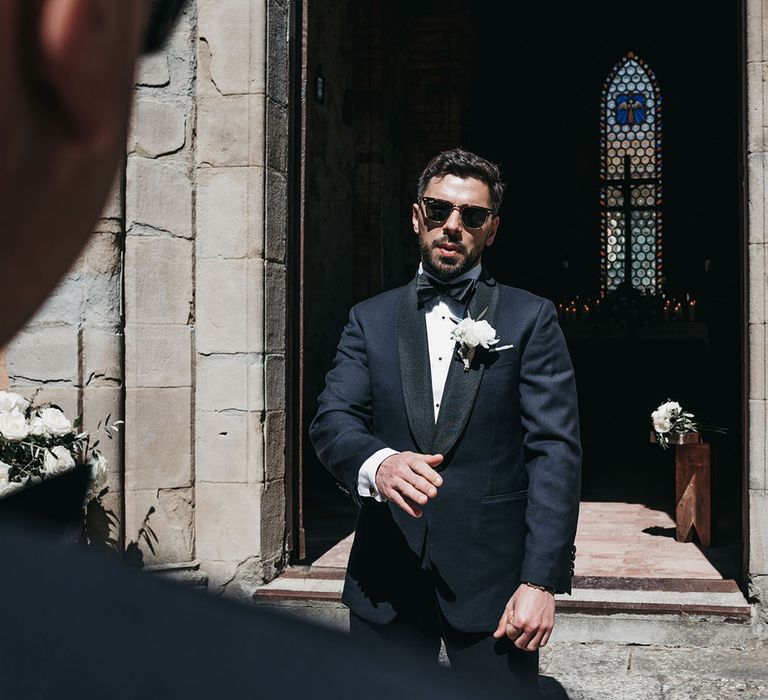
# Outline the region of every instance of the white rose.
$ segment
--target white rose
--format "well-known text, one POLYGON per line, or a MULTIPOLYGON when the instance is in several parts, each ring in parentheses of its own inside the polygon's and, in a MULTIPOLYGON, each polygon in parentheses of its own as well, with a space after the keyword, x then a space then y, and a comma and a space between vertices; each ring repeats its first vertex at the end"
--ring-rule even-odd
POLYGON ((29 422, 29 434, 33 436, 40 437, 48 437, 48 434, 45 425, 39 415, 34 415, 29 422))
POLYGON ((661 433, 663 434, 669 432, 671 428, 671 421, 669 416, 665 412, 660 409, 652 413, 652 418, 654 429, 657 433, 661 433))
POLYGON ((0 391, 0 413, 4 413, 11 412, 15 410, 24 413, 29 406, 29 402, 19 394, 11 392, 0 391))
POLYGON ((23 484, 16 482, 10 482, 9 477, 10 468, 7 464, 0 462, 0 497, 5 496, 23 487, 23 484))
POLYGON ((67 448, 63 446, 57 446, 45 451, 44 462, 44 469, 46 474, 50 476, 62 473, 67 471, 75 466, 75 462, 71 454, 67 448))
POLYGON ((673 418, 677 416, 681 413, 682 409, 679 403, 674 401, 670 401, 663 404, 660 408, 665 414, 671 418, 673 418))
POLYGON ((29 433, 29 426, 24 416, 19 410, 15 410, 5 413, 0 413, 0 432, 7 440, 18 441, 25 439, 29 433))
POLYGON ((486 320, 477 321, 467 318, 461 321, 454 330, 453 336, 456 341, 471 348, 479 346, 486 348, 498 342, 495 330, 486 320))
POLYGON ((56 408, 48 407, 43 410, 40 415, 45 431, 52 436, 65 436, 73 433, 73 427, 69 419, 65 416, 63 412, 56 408))
POLYGON ((87 502, 97 497, 107 482, 107 471, 108 463, 106 458, 100 452, 94 452, 88 462, 90 469, 90 475, 91 481, 87 495, 87 502))

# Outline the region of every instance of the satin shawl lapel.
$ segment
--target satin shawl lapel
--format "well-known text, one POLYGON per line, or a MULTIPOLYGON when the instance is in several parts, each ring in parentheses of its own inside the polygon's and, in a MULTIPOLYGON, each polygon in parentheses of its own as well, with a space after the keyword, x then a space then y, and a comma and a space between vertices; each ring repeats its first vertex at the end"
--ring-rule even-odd
POLYGON ((398 345, 400 376, 407 417, 414 438, 421 452, 426 454, 434 438, 435 425, 432 398, 431 374, 425 316, 423 309, 418 308, 416 277, 406 288, 401 298, 398 316, 398 345))
MULTIPOLYGON (((479 348, 468 372, 464 372, 463 363, 454 349, 451 363, 447 377, 433 442, 430 449, 431 454, 446 454, 451 450, 464 428, 470 415, 485 368, 485 364, 482 360, 483 349, 479 348)), ((495 327, 498 311, 499 290, 495 281, 487 272, 483 271, 476 290, 468 308, 468 315, 475 319, 487 308, 483 318, 495 327)))

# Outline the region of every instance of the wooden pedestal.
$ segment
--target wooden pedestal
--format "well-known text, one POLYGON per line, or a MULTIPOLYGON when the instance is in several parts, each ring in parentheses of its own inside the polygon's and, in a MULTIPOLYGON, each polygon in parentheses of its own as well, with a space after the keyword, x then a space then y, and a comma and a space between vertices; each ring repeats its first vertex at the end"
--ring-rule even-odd
POLYGON ((702 546, 709 546, 711 539, 711 504, 710 443, 695 443, 675 445, 676 457, 676 540, 682 542, 691 542, 695 531, 702 546))

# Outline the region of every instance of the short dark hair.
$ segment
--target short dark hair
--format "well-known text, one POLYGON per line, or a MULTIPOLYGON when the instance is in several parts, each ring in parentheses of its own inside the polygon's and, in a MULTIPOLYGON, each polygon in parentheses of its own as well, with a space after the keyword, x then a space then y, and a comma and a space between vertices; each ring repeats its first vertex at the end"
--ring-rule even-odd
POLYGON ((441 152, 432 158, 420 175, 417 188, 417 200, 423 197, 431 178, 440 178, 450 174, 462 178, 475 178, 485 183, 489 188, 492 210, 497 214, 501 205, 505 186, 501 179, 500 167, 475 154, 460 148, 454 148, 441 152))

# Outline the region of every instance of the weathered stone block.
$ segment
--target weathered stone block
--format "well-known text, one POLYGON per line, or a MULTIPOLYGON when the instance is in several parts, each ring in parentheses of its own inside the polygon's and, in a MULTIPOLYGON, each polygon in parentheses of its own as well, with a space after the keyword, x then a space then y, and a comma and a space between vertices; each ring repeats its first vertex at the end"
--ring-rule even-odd
MULTIPOLYGON (((208 69, 201 71, 201 88, 204 94, 218 92, 224 95, 249 93, 251 52, 252 48, 251 17, 254 8, 265 3, 254 3, 249 0, 230 0, 225 4, 215 0, 198 0, 198 33, 202 44, 200 51, 208 51, 210 56, 205 56, 200 65, 208 69)), ((265 27, 261 27, 262 34, 265 27)))
POLYGON ((105 325, 118 325, 121 321, 122 297, 122 253, 117 234, 109 233, 102 233, 94 236, 84 255, 80 271, 83 281, 84 307, 83 320, 87 326, 105 325))
POLYGON ((765 200, 766 196, 765 183, 765 171, 766 155, 762 153, 748 155, 748 202, 749 244, 759 244, 765 242, 765 200))
POLYGON ((249 218, 249 168, 201 168, 198 172, 197 215, 197 252, 199 258, 245 258, 248 254, 249 218))
POLYGON ((748 472, 749 488, 762 490, 766 489, 766 473, 768 456, 766 452, 766 402, 762 400, 749 400, 749 435, 748 439, 749 449, 749 457, 748 472))
POLYGON ((245 483, 247 479, 247 461, 249 445, 248 424, 248 416, 247 412, 216 413, 200 411, 197 413, 196 432, 196 476, 198 484, 202 482, 231 483, 245 483))
POLYGON ((749 495, 750 536, 748 569, 750 575, 768 575, 768 496, 765 492, 750 490, 749 495))
POLYGON ((267 52, 267 34, 265 30, 267 26, 267 2, 260 2, 251 3, 250 34, 249 40, 250 46, 249 90, 251 94, 263 94, 266 88, 267 52))
POLYGON ((41 382, 78 383, 79 373, 78 328, 71 326, 30 326, 15 337, 6 350, 6 358, 9 375, 12 383, 28 380, 41 382))
MULTIPOLYGON (((122 172, 118 172, 115 176, 113 184, 109 195, 102 213, 102 219, 113 220, 122 220, 122 172)), ((99 224, 96 225, 98 231, 99 224)))
POLYGON ((766 329, 765 324, 750 324, 749 329, 749 398, 756 399, 766 399, 766 369, 765 365, 766 359, 766 350, 765 346, 766 338, 766 329))
POLYGON ((98 449, 108 461, 108 466, 110 483, 113 490, 120 487, 120 476, 123 466, 123 449, 125 425, 118 426, 118 434, 111 440, 104 431, 108 417, 110 426, 123 418, 123 400, 122 389, 110 387, 88 387, 83 392, 83 429, 90 433, 92 442, 99 440, 98 449))
POLYGON ((70 275, 62 279, 54 291, 39 309, 27 327, 31 327, 43 325, 62 324, 75 327, 81 323, 85 312, 85 284, 80 276, 74 277, 70 275))
POLYGON ((106 552, 116 556, 121 552, 120 545, 120 537, 121 525, 124 521, 124 515, 122 509, 122 495, 119 488, 119 484, 110 480, 107 484, 108 490, 99 500, 100 507, 89 506, 87 518, 90 548, 98 552, 106 552))
POLYGON ((137 84, 141 86, 156 87, 162 87, 168 85, 170 81, 170 73, 169 69, 168 58, 165 53, 158 53, 143 57, 138 64, 138 75, 137 84))
POLYGON ((264 413, 254 411, 247 413, 248 435, 247 470, 247 483, 263 483, 265 480, 265 460, 264 437, 263 433, 264 427, 263 419, 264 413))
POLYGON ((82 349, 83 383, 87 386, 112 386, 121 384, 123 377, 123 344, 122 333, 111 327, 84 327, 82 331, 82 349))
POLYGON ((263 404, 263 381, 259 380, 263 373, 263 358, 259 355, 241 354, 243 355, 223 355, 199 356, 197 360, 196 406, 201 410, 209 411, 246 410, 260 410, 263 404))
POLYGON ((184 325, 153 325, 131 324, 126 327, 126 386, 131 387, 187 387, 192 385, 192 346, 191 327, 184 325))
POLYGON ((227 484, 198 482, 196 490, 196 499, 195 518, 197 542, 197 556, 200 561, 230 561, 241 562, 260 553, 261 545, 260 533, 261 527, 261 486, 257 484, 227 484))
POLYGON ((285 175, 269 168, 266 173, 265 200, 265 220, 264 243, 266 254, 266 258, 270 261, 285 263, 286 257, 286 237, 288 230, 288 202, 287 179, 285 175))
POLYGON ((267 151, 267 167, 276 170, 281 173, 287 174, 289 150, 289 116, 287 106, 268 100, 267 107, 266 141, 267 151))
POLYGON ((126 224, 129 231, 136 228, 146 227, 184 238, 190 238, 192 234, 192 186, 186 174, 176 169, 155 161, 131 155, 128 159, 126 194, 126 224))
POLYGON ((275 3, 269 3, 267 21, 268 25, 267 40, 267 94, 269 98, 280 104, 288 104, 288 84, 290 73, 288 33, 289 13, 287 7, 282 7, 275 3))
POLYGON ((749 304, 748 315, 750 324, 761 324, 766 322, 765 307, 766 279, 765 276, 765 244, 753 244, 749 246, 749 304))
POLYGON ((128 547, 137 546, 142 553, 144 565, 152 565, 188 562, 194 558, 194 495, 192 487, 183 489, 137 490, 126 492, 126 542, 128 547))
POLYGON ((260 517, 261 527, 261 560, 267 560, 280 557, 284 551, 285 533, 285 484, 282 479, 266 483, 262 496, 260 517))
POLYGON ((266 480, 271 481, 284 478, 285 474, 286 440, 286 416, 284 411, 270 411, 266 413, 264 432, 265 450, 265 466, 266 480))
POLYGON ((265 228, 266 224, 265 211, 265 189, 266 171, 262 166, 253 166, 249 168, 248 191, 248 254, 250 258, 263 258, 265 242, 265 228))
POLYGON ((126 390, 126 426, 125 477, 126 489, 176 488, 189 486, 191 482, 191 406, 192 394, 189 388, 136 388, 126 390))
POLYGON ((135 151, 138 155, 153 158, 178 151, 183 147, 186 141, 186 117, 177 107, 172 104, 148 97, 140 97, 136 103, 133 114, 129 151, 135 151))
POLYGON ((266 98, 262 95, 251 95, 249 98, 249 164, 263 167, 266 163, 267 133, 266 116, 266 98))
POLYGON ((283 264, 266 262, 265 304, 265 353, 284 353, 285 349, 286 319, 286 268, 283 264))
POLYGON ((763 152, 764 148, 763 132, 764 122, 764 104, 765 96, 764 68, 762 63, 752 63, 747 65, 747 145, 749 153, 763 152))
POLYGON ((218 167, 249 165, 250 115, 249 96, 243 95, 201 98, 198 105, 197 146, 197 161, 199 165, 218 167))
POLYGON ((120 273, 121 267, 121 249, 117 234, 109 232, 103 232, 92 236, 83 256, 82 274, 89 277, 98 276, 112 276, 120 273))
POLYGON ((192 244, 188 240, 130 236, 126 240, 126 270, 125 277, 126 323, 161 323, 186 325, 189 320, 192 300, 192 244))
POLYGON ((267 411, 278 410, 284 410, 286 405, 285 399, 286 395, 285 388, 286 384, 285 367, 285 360, 283 356, 279 355, 269 355, 266 357, 265 372, 265 403, 267 411))
POLYGON ((233 580, 238 564, 237 562, 201 561, 198 554, 198 560, 208 576, 208 592, 213 595, 217 596, 224 595, 227 587, 233 580))
POLYGON ((254 261, 236 260, 199 260, 197 267, 197 299, 196 311, 198 352, 206 354, 257 351, 263 348, 263 263, 259 260, 254 261))

